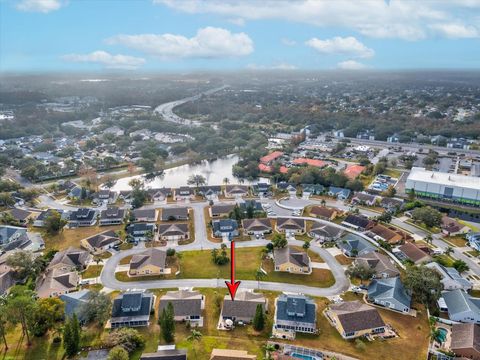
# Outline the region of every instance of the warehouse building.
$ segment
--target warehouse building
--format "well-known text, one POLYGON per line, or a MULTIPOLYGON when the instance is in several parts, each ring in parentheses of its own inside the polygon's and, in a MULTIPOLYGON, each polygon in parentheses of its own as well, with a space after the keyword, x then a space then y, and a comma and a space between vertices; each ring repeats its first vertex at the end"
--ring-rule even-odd
POLYGON ((423 168, 413 167, 407 179, 405 188, 407 193, 413 191, 417 196, 435 199, 444 201, 448 201, 475 206, 480 206, 480 178, 476 177, 430 171, 423 168))

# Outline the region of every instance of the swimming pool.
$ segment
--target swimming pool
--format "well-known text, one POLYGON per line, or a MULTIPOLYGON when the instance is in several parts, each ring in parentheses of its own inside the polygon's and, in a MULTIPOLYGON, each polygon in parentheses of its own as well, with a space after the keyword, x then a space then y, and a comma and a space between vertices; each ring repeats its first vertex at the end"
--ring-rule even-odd
POLYGON ((436 340, 440 342, 440 343, 444 343, 446 339, 448 331, 449 330, 447 330, 443 328, 438 328, 438 334, 436 338, 436 340))
POLYGON ((315 358, 311 356, 305 355, 294 353, 292 353, 291 356, 298 359, 309 360, 315 360, 315 358))

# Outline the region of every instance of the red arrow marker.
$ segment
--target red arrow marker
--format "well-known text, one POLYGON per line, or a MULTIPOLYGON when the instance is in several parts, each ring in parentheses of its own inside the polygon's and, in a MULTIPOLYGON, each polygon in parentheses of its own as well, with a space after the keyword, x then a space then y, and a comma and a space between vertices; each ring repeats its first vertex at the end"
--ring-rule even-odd
POLYGON ((235 242, 231 240, 231 282, 225 281, 226 284, 228 289, 231 296, 232 301, 234 301, 236 293, 237 290, 241 282, 242 281, 236 281, 235 283, 235 242))

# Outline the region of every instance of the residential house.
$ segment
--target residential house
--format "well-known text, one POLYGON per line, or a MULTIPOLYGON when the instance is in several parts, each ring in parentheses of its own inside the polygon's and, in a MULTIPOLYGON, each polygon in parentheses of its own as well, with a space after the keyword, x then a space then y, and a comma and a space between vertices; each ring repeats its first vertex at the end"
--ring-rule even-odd
MULTIPOLYGON (((82 188, 78 186, 76 186, 71 189, 70 190, 67 196, 68 197, 71 199, 81 199, 82 197, 82 188)), ((85 196, 88 196, 88 192, 89 191, 85 190, 85 196)))
POLYGON ((252 190, 254 195, 256 196, 260 196, 264 197, 267 196, 270 191, 270 185, 267 183, 258 183, 253 185, 252 186, 252 190))
POLYGON ((4 252, 8 252, 16 250, 22 250, 34 252, 41 250, 45 248, 45 244, 41 234, 32 232, 26 232, 14 240, 0 247, 4 252))
POLYGON ((262 205, 260 202, 253 199, 251 199, 245 200, 241 199, 238 201, 238 205, 243 214, 247 215, 250 210, 252 213, 252 215, 264 212, 262 205))
POLYGON ((304 198, 307 198, 312 195, 320 195, 324 193, 325 192, 325 188, 323 185, 317 184, 301 184, 304 198))
POLYGON ((246 233, 250 235, 263 235, 268 234, 272 232, 272 224, 271 219, 267 218, 256 218, 254 219, 243 219, 242 222, 242 226, 245 232, 246 233))
POLYGON ((310 266, 310 259, 307 254, 303 251, 298 251, 290 246, 287 246, 283 248, 275 248, 273 256, 274 260, 275 267, 275 271, 286 272, 297 274, 311 274, 312 270, 310 266))
POLYGON ((81 246, 85 249, 93 253, 98 254, 104 252, 113 247, 121 243, 121 240, 113 230, 109 230, 89 237, 81 240, 81 246))
POLYGON ((298 218, 294 218, 278 217, 276 224, 276 231, 282 233, 289 235, 301 234, 305 233, 306 229, 306 224, 305 220, 298 218))
POLYGON ((187 350, 183 349, 164 349, 160 350, 155 351, 157 352, 151 353, 143 353, 140 358, 140 360, 187 360, 187 350))
POLYGON ((225 295, 222 309, 220 317, 223 321, 230 320, 234 322, 251 323, 255 315, 257 306, 260 304, 266 312, 267 306, 267 301, 263 294, 249 291, 240 291, 236 293, 235 301, 231 300, 230 295, 225 295))
POLYGON ((151 189, 147 189, 148 196, 151 200, 152 201, 156 202, 163 201, 167 200, 168 197, 172 196, 172 189, 170 188, 155 188, 151 189))
POLYGON ((91 295, 91 291, 87 289, 65 294, 60 295, 60 299, 64 302, 64 312, 66 317, 72 317, 75 313, 80 323, 84 323, 86 320, 84 317, 83 307, 87 306, 91 295))
POLYGON ((466 240, 468 241, 468 245, 474 249, 478 251, 480 251, 480 232, 471 232, 467 234, 466 235, 466 240))
POLYGON ((79 276, 77 271, 53 267, 49 267, 45 272, 38 277, 35 290, 39 298, 45 298, 59 296, 76 290, 79 282, 79 276))
POLYGON ((196 326, 203 326, 203 319, 202 312, 205 307, 205 298, 199 291, 180 290, 178 291, 168 291, 165 295, 161 297, 159 307, 159 314, 171 303, 174 309, 174 317, 175 321, 187 321, 196 326))
POLYGON ((154 302, 154 294, 147 292, 132 291, 130 292, 126 292, 119 295, 114 299, 112 307, 112 316, 110 320, 110 324, 111 328, 148 326, 150 315, 154 302))
POLYGON ((348 189, 331 186, 329 188, 328 195, 334 197, 335 197, 338 199, 345 200, 349 198, 352 190, 348 189))
POLYGON ((394 254, 402 261, 406 260, 410 260, 416 265, 432 261, 432 259, 429 254, 428 254, 412 243, 405 243, 394 250, 394 254))
POLYGON ((373 307, 359 301, 346 301, 348 302, 343 302, 331 304, 325 312, 325 315, 330 322, 337 330, 344 339, 351 339, 360 337, 371 334, 376 334, 385 332, 386 326, 378 311, 373 307))
POLYGON ((0 256, 0 296, 3 296, 10 288, 12 286, 15 284, 14 271, 11 267, 6 264, 6 261, 9 255, 10 254, 4 254, 0 256))
POLYGON ((174 197, 176 201, 182 201, 193 200, 195 197, 195 193, 193 189, 187 186, 183 186, 176 189, 175 188, 175 193, 174 197))
POLYGON ((68 221, 68 226, 71 228, 79 227, 94 226, 97 221, 97 211, 92 209, 84 208, 80 208, 76 210, 71 212, 68 221))
POLYGON ((225 197, 230 198, 239 198, 248 195, 248 186, 242 185, 226 185, 225 188, 225 197))
POLYGON ((373 269, 375 272, 373 276, 375 278, 390 278, 399 276, 400 272, 393 263, 388 256, 376 251, 371 251, 358 256, 355 260, 355 264, 359 266, 367 267, 373 269))
POLYGON ((358 231, 364 231, 369 229, 373 227, 375 224, 374 222, 370 220, 366 217, 361 215, 349 214, 342 223, 342 224, 351 228, 358 231))
POLYGON ((453 236, 466 233, 471 230, 465 225, 460 224, 459 222, 447 216, 443 216, 441 221, 441 225, 442 233, 448 236, 453 236))
POLYGON ((118 195, 116 192, 111 191, 107 189, 103 190, 101 190, 94 194, 93 199, 93 203, 98 204, 102 203, 113 204, 117 201, 118 195))
POLYGON ((248 354, 248 352, 244 350, 240 350, 220 349, 213 349, 211 355, 210 360, 256 360, 258 356, 248 354))
POLYGON ((68 215, 62 211, 64 210, 49 209, 41 212, 38 217, 34 220, 33 225, 35 227, 44 227, 45 225, 45 221, 52 213, 56 211, 57 212, 61 215, 62 218, 66 218, 66 215, 68 215))
POLYGON ((15 208, 13 208, 8 212, 13 219, 17 222, 22 225, 27 225, 30 220, 30 219, 34 220, 35 216, 35 214, 29 211, 21 209, 15 208))
POLYGON ((426 265, 426 266, 430 268, 435 270, 441 277, 441 281, 443 285, 443 289, 448 291, 459 289, 466 291, 472 290, 473 285, 471 282, 461 276, 461 275, 455 268, 451 267, 446 267, 436 262, 432 262, 426 265))
POLYGON ((100 216, 99 222, 100 226, 119 225, 123 223, 125 216, 125 210, 119 208, 115 206, 114 206, 101 211, 100 216))
POLYGON ((134 222, 156 222, 157 220, 157 210, 153 209, 136 209, 132 211, 133 219, 134 222))
POLYGON ((155 248, 150 248, 139 254, 134 254, 130 261, 129 276, 150 276, 164 274, 166 273, 166 252, 162 250, 155 248))
POLYGON ((156 224, 146 223, 134 223, 127 226, 127 234, 128 238, 135 242, 144 241, 149 241, 155 239, 156 228, 156 224))
POLYGON ((439 306, 441 311, 447 311, 450 320, 459 322, 480 324, 480 298, 476 298, 471 296, 463 290, 458 289, 456 290, 442 292, 442 296, 439 300, 439 306))
POLYGON ((357 192, 352 198, 351 202, 353 203, 351 204, 356 204, 368 206, 372 206, 376 205, 377 201, 377 196, 362 192, 357 192))
POLYGON ((172 241, 187 240, 189 237, 189 227, 188 223, 173 223, 169 224, 159 224, 159 239, 167 241, 172 241))
POLYGON ((163 208, 161 214, 161 220, 164 221, 171 221, 188 220, 189 216, 189 212, 187 207, 173 207, 169 208, 163 208))
POLYGON ((275 161, 284 155, 284 153, 280 151, 273 151, 273 152, 260 158, 260 163, 266 165, 270 165, 275 161))
POLYGON ((313 222, 312 226, 309 232, 309 236, 318 241, 321 242, 335 241, 341 237, 343 233, 342 229, 336 226, 328 224, 323 224, 319 222, 313 222))
POLYGON ((388 243, 393 245, 399 243, 403 240, 404 236, 398 232, 378 223, 376 225, 371 228, 368 232, 368 234, 374 238, 376 240, 380 240, 388 243))
POLYGON ((339 210, 335 208, 331 208, 323 206, 313 206, 310 210, 310 215, 322 219, 332 221, 338 216, 340 211, 339 210))
POLYGON ((372 245, 365 239, 355 234, 347 233, 346 235, 338 239, 336 243, 337 245, 344 254, 349 257, 354 257, 362 255, 370 252, 375 250, 375 247, 372 245))
POLYGON ((22 227, 13 226, 7 225, 0 225, 0 246, 3 246, 18 239, 23 235, 27 234, 27 229, 22 227))
POLYGON ((74 247, 69 247, 68 249, 61 251, 57 252, 48 266, 49 269, 56 269, 78 271, 84 270, 90 262, 92 257, 88 252, 74 247))
POLYGON ((350 164, 352 165, 348 165, 343 171, 343 172, 350 180, 354 180, 355 179, 365 170, 365 166, 360 165, 356 164, 350 164))
POLYGON ((459 358, 478 360, 480 360, 480 326, 476 324, 453 324, 451 334, 450 350, 459 358))
POLYGON ((229 215, 233 210, 235 206, 235 204, 218 203, 211 206, 210 205, 209 211, 210 217, 214 218, 215 217, 228 217, 229 215))
POLYGON ((379 205, 383 208, 392 213, 395 213, 403 208, 404 203, 403 199, 393 198, 387 197, 383 197, 380 201, 379 205))
POLYGON ((219 196, 220 196, 222 192, 222 188, 218 185, 219 186, 203 186, 199 187, 198 192, 198 194, 208 200, 217 200, 219 196))
POLYGON ((238 225, 237 221, 233 219, 217 219, 212 221, 212 232, 214 237, 228 239, 239 236, 238 225))
POLYGON ((312 299, 303 295, 289 295, 281 294, 276 300, 276 306, 274 319, 273 332, 274 336, 279 337, 292 338, 296 332, 313 334, 317 332, 316 325, 316 313, 317 307, 315 301, 312 299))
POLYGON ((391 278, 377 279, 373 279, 368 286, 368 300, 378 305, 394 310, 405 313, 409 313, 411 302, 411 296, 405 288, 399 277, 389 277, 391 278))
POLYGON ((283 181, 276 184, 277 189, 280 191, 296 192, 296 184, 292 182, 285 182, 283 181))

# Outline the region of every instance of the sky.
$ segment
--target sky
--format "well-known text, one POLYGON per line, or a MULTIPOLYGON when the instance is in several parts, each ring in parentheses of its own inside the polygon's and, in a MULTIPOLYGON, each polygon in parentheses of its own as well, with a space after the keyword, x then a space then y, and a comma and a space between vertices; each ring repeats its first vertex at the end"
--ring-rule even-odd
POLYGON ((238 0, 0 0, 0 72, 85 71, 155 71, 230 70, 246 69, 257 70, 332 70, 463 69, 480 69, 480 0, 238 0))

